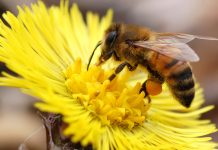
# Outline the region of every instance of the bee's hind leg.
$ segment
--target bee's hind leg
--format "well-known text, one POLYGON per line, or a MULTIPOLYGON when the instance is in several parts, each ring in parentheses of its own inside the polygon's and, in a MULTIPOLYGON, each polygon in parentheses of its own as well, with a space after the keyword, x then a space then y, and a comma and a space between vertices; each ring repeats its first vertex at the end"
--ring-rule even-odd
POLYGON ((145 97, 147 97, 149 102, 151 101, 150 96, 148 95, 152 95, 152 96, 160 94, 162 91, 162 82, 160 82, 157 80, 155 80, 151 78, 148 79, 143 83, 139 93, 141 93, 143 91, 145 93, 145 97))
POLYGON ((145 97, 144 95, 145 99, 147 96, 148 100, 148 103, 152 102, 151 101, 151 99, 147 91, 146 87, 146 83, 147 79, 142 85, 141 89, 140 89, 139 93, 144 92, 145 93, 145 97))
POLYGON ((117 67, 115 70, 115 71, 109 78, 110 81, 112 81, 116 76, 118 74, 123 70, 125 66, 127 66, 129 71, 133 71, 137 68, 138 64, 136 64, 133 66, 127 62, 123 62, 125 63, 122 63, 118 66, 117 67))

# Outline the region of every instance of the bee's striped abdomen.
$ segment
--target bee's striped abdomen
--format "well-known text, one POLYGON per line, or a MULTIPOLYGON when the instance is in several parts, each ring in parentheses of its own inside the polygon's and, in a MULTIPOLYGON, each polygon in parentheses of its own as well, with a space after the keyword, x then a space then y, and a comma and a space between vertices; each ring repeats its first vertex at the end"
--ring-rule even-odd
POLYGON ((180 103, 186 107, 188 107, 190 106, 195 94, 194 83, 194 81, 192 71, 188 63, 184 62, 181 62, 177 60, 172 60, 172 64, 174 63, 174 65, 167 64, 166 65, 165 67, 169 69, 169 71, 166 77, 165 77, 170 89, 171 89, 172 93, 175 97, 175 98, 179 100, 180 103))
POLYGON ((171 91, 171 92, 173 95, 183 106, 188 107, 190 106, 195 94, 194 83, 194 81, 192 71, 190 65, 186 62, 180 61, 176 59, 157 53, 153 53, 151 59, 149 59, 150 62, 156 71, 163 77, 171 91))

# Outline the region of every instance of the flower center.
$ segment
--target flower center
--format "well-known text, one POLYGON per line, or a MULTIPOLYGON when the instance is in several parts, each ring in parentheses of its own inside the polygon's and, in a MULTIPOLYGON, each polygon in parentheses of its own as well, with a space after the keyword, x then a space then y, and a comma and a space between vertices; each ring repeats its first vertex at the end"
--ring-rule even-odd
POLYGON ((138 82, 133 86, 127 84, 128 80, 133 73, 129 71, 124 71, 111 81, 108 80, 109 76, 113 73, 113 70, 105 70, 98 66, 91 66, 88 72, 82 64, 80 59, 78 60, 65 71, 66 81, 66 85, 73 98, 77 100, 85 109, 89 111, 95 116, 101 120, 105 125, 116 125, 128 127, 130 129, 137 125, 141 125, 145 121, 147 112, 149 105, 148 101, 144 97, 144 92, 138 94, 142 85, 138 82))

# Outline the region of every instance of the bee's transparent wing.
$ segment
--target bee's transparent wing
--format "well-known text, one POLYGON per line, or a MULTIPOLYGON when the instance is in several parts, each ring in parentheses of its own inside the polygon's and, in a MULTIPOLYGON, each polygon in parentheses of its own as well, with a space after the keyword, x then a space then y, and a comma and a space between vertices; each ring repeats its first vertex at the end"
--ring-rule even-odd
POLYGON ((191 47, 190 47, 185 43, 187 43, 196 38, 198 39, 211 40, 218 40, 218 39, 210 37, 197 36, 193 35, 177 33, 158 33, 157 35, 157 39, 153 41, 137 41, 133 42, 134 45, 150 49, 164 55, 183 61, 195 62, 200 60, 198 56, 191 47))
POLYGON ((166 42, 170 43, 174 42, 172 43, 187 43, 195 39, 210 40, 218 40, 217 38, 205 36, 194 35, 181 33, 156 33, 157 37, 157 39, 156 40, 160 42, 165 42, 166 44, 166 42))
POLYGON ((177 59, 183 61, 187 61, 192 62, 199 61, 199 57, 198 56, 187 44, 183 43, 161 43, 153 41, 152 42, 146 41, 138 41, 134 42, 134 45, 150 49, 164 55, 177 59))

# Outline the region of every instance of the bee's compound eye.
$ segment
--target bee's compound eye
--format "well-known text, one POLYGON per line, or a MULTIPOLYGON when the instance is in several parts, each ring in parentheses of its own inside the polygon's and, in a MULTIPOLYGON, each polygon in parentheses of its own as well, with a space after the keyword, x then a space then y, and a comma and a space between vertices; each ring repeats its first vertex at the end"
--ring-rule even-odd
POLYGON ((117 32, 115 31, 111 31, 113 32, 108 33, 108 35, 106 39, 106 43, 111 46, 112 46, 112 45, 114 42, 117 36, 117 32))

